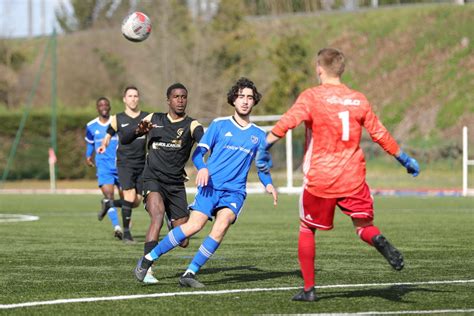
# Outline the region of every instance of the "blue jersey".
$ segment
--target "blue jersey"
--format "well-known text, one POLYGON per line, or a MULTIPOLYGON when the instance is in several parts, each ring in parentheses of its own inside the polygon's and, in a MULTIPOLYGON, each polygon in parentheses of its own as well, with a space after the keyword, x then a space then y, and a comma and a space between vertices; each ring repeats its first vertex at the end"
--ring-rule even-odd
POLYGON ((266 141, 266 135, 265 131, 256 125, 251 123, 244 127, 240 126, 232 117, 216 118, 204 134, 198 145, 203 147, 211 152, 206 164, 209 172, 209 184, 217 190, 242 191, 245 193, 247 178, 251 165, 260 144, 266 141))
POLYGON ((101 171, 112 172, 116 172, 116 152, 118 144, 118 137, 116 134, 112 137, 108 146, 103 154, 97 154, 97 150, 101 145, 102 141, 107 133, 107 129, 110 124, 110 120, 106 123, 101 123, 98 117, 87 123, 85 140, 88 144, 87 157, 91 156, 93 151, 95 154, 95 162, 98 175, 101 171))

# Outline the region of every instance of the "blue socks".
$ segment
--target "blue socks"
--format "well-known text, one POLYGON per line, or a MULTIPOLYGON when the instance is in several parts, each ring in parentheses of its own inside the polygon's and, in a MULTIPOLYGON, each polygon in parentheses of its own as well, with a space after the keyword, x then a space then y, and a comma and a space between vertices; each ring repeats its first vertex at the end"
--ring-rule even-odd
POLYGON ((182 241, 186 239, 186 237, 181 228, 178 226, 172 230, 159 242, 157 246, 155 246, 151 252, 144 257, 148 260, 152 260, 153 261, 157 259, 162 255, 166 253, 172 249, 178 246, 182 241))
POLYGON ((198 251, 195 255, 187 270, 192 271, 195 275, 199 270, 208 260, 215 252, 219 246, 219 243, 213 239, 209 236, 203 241, 198 251))
POLYGON ((120 225, 117 210, 114 208, 109 208, 107 214, 111 222, 113 227, 115 228, 115 227, 120 225))
MULTIPOLYGON (((178 226, 169 232, 149 253, 145 255, 145 259, 151 261, 155 261, 162 255, 168 252, 179 245, 182 241, 186 239, 186 235, 182 231, 181 227, 178 226)), ((195 255, 187 270, 193 272, 195 275, 199 270, 217 250, 220 244, 209 236, 208 235, 201 245, 198 251, 195 255)))

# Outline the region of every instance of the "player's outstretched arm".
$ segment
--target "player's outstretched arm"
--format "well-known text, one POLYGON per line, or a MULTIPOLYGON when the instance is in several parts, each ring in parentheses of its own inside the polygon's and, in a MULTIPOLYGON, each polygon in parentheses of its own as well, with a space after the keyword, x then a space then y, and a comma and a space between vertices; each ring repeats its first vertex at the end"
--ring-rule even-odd
POLYGON ((110 142, 112 136, 108 133, 107 132, 101 144, 97 150, 97 153, 102 154, 106 151, 106 149, 108 146, 110 142))
POLYGON ((139 123, 137 128, 135 130, 135 134, 139 136, 141 136, 148 133, 149 131, 155 127, 157 126, 153 124, 152 125, 151 121, 144 119, 139 123))
POLYGON ((395 140, 388 131, 379 120, 373 111, 371 107, 369 107, 364 120, 364 126, 369 133, 373 141, 377 143, 388 153, 394 156, 400 164, 406 168, 408 173, 413 175, 415 178, 420 172, 419 166, 417 161, 401 150, 399 146, 395 140))
POLYGON ((120 139, 121 144, 125 145, 130 144, 137 138, 146 134, 154 127, 152 123, 150 121, 146 120, 142 120, 137 126, 135 129, 131 128, 124 130, 122 137, 120 139))
POLYGON ((420 169, 417 160, 411 157, 407 154, 404 152, 400 150, 398 154, 395 155, 395 157, 399 163, 407 169, 407 173, 412 174, 415 178, 420 173, 420 169))

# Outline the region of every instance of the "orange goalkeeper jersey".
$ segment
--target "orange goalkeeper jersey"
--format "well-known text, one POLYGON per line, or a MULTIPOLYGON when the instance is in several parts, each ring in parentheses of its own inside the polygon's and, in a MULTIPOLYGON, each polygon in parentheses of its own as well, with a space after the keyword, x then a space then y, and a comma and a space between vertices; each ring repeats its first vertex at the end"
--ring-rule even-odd
POLYGON ((398 152, 399 146, 374 113, 367 99, 362 93, 350 89, 344 85, 323 84, 306 90, 300 94, 293 106, 283 115, 272 130, 272 133, 279 137, 283 137, 289 129, 294 128, 304 121, 306 129, 306 146, 303 164, 304 186, 311 194, 321 197, 330 198, 351 196, 359 191, 365 182, 365 174, 366 170, 364 155, 360 147, 362 127, 366 128, 373 141, 378 143, 389 154, 394 155, 398 152))

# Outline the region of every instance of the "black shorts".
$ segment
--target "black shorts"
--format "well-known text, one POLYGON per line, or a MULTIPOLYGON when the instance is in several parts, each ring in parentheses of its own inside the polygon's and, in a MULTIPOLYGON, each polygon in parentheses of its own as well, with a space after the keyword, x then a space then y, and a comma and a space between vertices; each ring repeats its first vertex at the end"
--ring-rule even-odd
POLYGON ((136 189, 137 194, 142 194, 143 186, 143 180, 142 176, 143 170, 143 166, 139 167, 133 166, 118 166, 118 173, 119 181, 123 190, 136 189))
POLYGON ((143 190, 145 201, 146 203, 146 196, 151 192, 156 192, 160 193, 164 201, 165 211, 167 215, 170 220, 176 220, 184 217, 188 217, 190 212, 189 212, 187 199, 185 187, 184 183, 182 184, 169 184, 163 183, 157 180, 152 180, 148 179, 143 182, 143 190))

